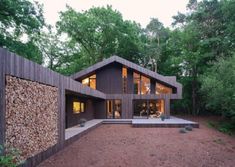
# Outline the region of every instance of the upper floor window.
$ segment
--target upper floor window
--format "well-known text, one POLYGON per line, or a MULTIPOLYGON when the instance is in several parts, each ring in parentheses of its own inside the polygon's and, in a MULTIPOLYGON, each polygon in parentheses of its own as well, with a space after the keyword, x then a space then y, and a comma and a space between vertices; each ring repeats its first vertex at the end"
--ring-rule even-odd
POLYGON ((134 94, 141 94, 140 87, 140 78, 141 80, 140 74, 138 74, 134 72, 133 76, 134 80, 134 94))
POLYGON ((124 67, 122 69, 122 75, 123 89, 123 93, 127 93, 127 69, 128 68, 124 67))
POLYGON ((133 76, 134 80, 134 94, 150 94, 150 79, 144 76, 134 72, 133 76))
POLYGON ((166 86, 159 83, 156 83, 156 92, 154 93, 159 94, 172 94, 172 88, 170 88, 166 86))
POLYGON ((150 79, 144 76, 141 76, 141 94, 150 94, 150 79))
POLYGON ((91 76, 82 80, 82 84, 90 87, 94 89, 96 89, 96 74, 95 74, 91 76))

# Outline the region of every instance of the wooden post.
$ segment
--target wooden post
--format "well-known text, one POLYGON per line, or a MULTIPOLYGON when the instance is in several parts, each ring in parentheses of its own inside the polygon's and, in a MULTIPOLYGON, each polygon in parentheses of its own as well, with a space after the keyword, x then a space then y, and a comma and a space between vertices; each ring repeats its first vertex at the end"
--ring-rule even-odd
POLYGON ((5 111, 6 113, 5 108, 5 63, 6 65, 5 61, 5 59, 6 61, 5 56, 7 53, 5 50, 0 48, 0 145, 3 145, 5 142, 5 111))

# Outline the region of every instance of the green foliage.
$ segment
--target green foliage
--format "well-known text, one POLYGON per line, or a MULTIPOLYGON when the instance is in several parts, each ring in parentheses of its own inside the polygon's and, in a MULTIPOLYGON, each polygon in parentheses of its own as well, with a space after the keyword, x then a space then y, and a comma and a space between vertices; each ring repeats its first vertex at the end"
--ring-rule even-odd
POLYGON ((230 58, 235 51, 235 0, 205 0, 197 2, 197 0, 190 0, 187 6, 187 13, 178 13, 178 15, 173 17, 175 29, 171 30, 167 28, 156 18, 152 18, 148 25, 144 29, 138 24, 132 21, 124 20, 121 13, 115 10, 110 6, 104 7, 93 7, 88 10, 79 12, 68 6, 67 10, 60 13, 60 19, 56 25, 56 30, 47 25, 48 31, 41 31, 45 25, 43 16, 42 6, 37 3, 33 3, 26 0, 1 0, 0 13, 0 47, 8 48, 9 50, 36 62, 45 65, 53 70, 66 75, 70 75, 95 63, 116 54, 152 70, 164 75, 176 75, 179 82, 183 84, 183 99, 174 104, 175 109, 193 114, 199 114, 208 111, 213 111, 229 118, 233 119, 234 115, 234 63, 234 58, 230 58), (222 62, 218 64, 215 62, 222 62))
POLYGON ((42 13, 42 7, 37 3, 32 3, 27 0, 1 0, 0 11, 0 46, 8 49, 13 52, 25 57, 36 62, 40 64, 43 62, 42 54, 36 44, 35 40, 37 39, 37 35, 39 34, 41 29, 44 25, 44 19, 42 13))
POLYGON ((116 54, 125 58, 136 62, 140 56, 140 51, 141 47, 140 45, 141 41, 139 36, 141 31, 140 26, 134 22, 128 21, 124 21, 121 14, 119 12, 115 11, 109 6, 105 7, 95 7, 81 13, 76 11, 68 6, 66 11, 60 13, 60 21, 57 22, 57 27, 59 33, 68 35, 70 41, 76 45, 78 45, 79 49, 75 55, 74 53, 74 59, 75 63, 71 62, 71 68, 79 69, 73 66, 80 66, 80 68, 84 68, 112 55, 116 54))
POLYGON ((20 153, 17 149, 4 147, 1 144, 0 147, 0 166, 3 167, 17 167, 19 165, 24 163, 24 161, 21 161, 20 158, 20 153))
POLYGON ((233 120, 221 120, 223 121, 215 122, 216 121, 212 122, 213 121, 208 122, 208 127, 217 129, 219 131, 229 135, 234 135, 235 133, 235 121, 233 120))
POLYGON ((235 55, 231 56, 233 57, 225 58, 221 58, 214 62, 212 67, 203 75, 202 74, 201 81, 202 83, 201 90, 204 96, 204 98, 206 102, 206 107, 220 114, 225 117, 229 117, 233 119, 235 119, 235 55))

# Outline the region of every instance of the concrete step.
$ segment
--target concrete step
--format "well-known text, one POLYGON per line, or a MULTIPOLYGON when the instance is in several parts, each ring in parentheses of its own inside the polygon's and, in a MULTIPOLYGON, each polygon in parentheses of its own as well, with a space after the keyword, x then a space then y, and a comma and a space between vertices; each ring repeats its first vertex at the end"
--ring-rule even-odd
POLYGON ((113 120, 115 119, 110 120, 106 119, 108 120, 103 120, 103 122, 101 123, 106 124, 132 124, 132 120, 115 120, 117 119, 113 120))

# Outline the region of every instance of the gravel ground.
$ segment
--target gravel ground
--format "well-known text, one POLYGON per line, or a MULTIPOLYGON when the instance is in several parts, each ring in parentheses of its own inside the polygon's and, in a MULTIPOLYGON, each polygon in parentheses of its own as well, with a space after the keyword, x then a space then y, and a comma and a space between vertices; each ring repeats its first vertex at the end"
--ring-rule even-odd
POLYGON ((160 167, 158 166, 167 167, 235 167, 235 138, 221 133, 213 129, 207 127, 203 120, 198 119, 196 120, 200 122, 200 128, 184 134, 179 133, 179 128, 134 128, 129 125, 102 125, 94 130, 85 135, 77 141, 59 152, 40 164, 39 167, 118 167, 160 167))

